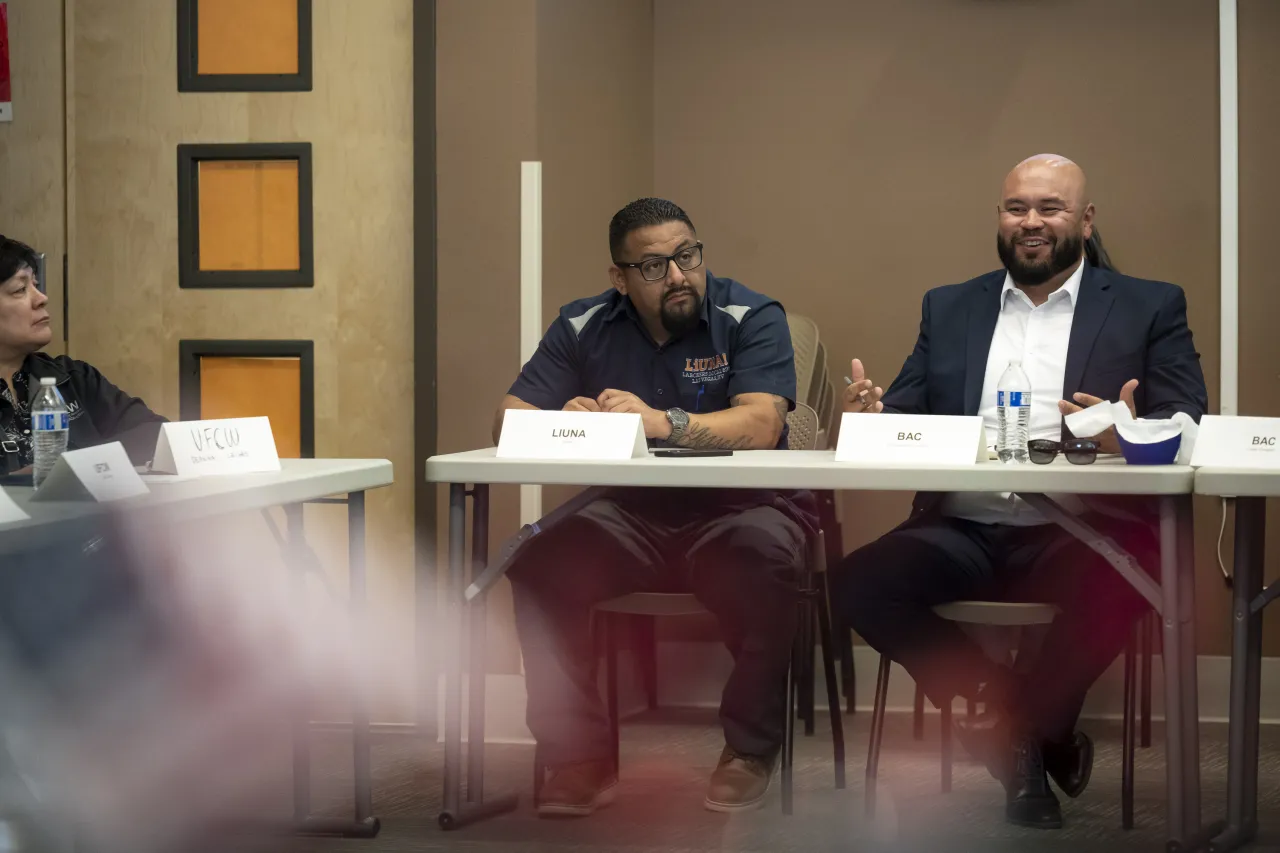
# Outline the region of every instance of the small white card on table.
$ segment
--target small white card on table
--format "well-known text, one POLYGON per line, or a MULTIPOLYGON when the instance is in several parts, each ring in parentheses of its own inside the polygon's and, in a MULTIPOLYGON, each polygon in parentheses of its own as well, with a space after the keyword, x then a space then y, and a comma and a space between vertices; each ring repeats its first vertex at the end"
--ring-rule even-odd
POLYGON ((954 416, 845 413, 842 417, 835 458, 837 462, 909 465, 973 464, 988 459, 986 434, 982 418, 978 416, 954 416))
POLYGON ((523 459, 553 459, 599 461, 622 460, 647 456, 647 446, 641 416, 637 414, 550 411, 509 409, 505 413, 496 455, 500 458, 523 459))
POLYGON ((1280 419, 1273 418, 1220 416, 1204 415, 1201 420, 1190 464, 1195 467, 1214 466, 1241 468, 1280 469, 1280 419))
POLYGON ((25 520, 29 517, 13 500, 1 487, 0 490, 0 523, 7 523, 25 520))
POLYGON ((118 442, 66 452, 61 456, 51 472, 32 497, 32 501, 73 501, 90 500, 98 502, 108 502, 147 494, 149 490, 135 470, 122 444, 118 442))
POLYGON ((197 476, 273 472, 282 470, 268 417, 245 418, 167 423, 162 426, 152 466, 153 472, 185 476, 197 476))

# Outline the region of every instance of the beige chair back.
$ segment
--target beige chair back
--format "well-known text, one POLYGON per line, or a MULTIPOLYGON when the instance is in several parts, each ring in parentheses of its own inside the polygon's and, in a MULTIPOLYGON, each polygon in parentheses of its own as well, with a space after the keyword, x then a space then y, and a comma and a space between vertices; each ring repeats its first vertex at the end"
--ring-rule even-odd
POLYGON ((787 423, 789 428, 788 445, 788 450, 818 450, 819 419, 816 411, 810 406, 801 402, 797 402, 795 410, 787 414, 787 423))
POLYGON ((828 382, 828 370, 825 346, 819 339, 816 349, 815 363, 809 385, 805 388, 798 388, 797 393, 803 395, 801 399, 815 409, 820 411, 823 388, 828 382))
POLYGON ((798 315, 788 314, 787 317, 792 343, 796 376, 797 402, 805 402, 812 405, 813 401, 807 396, 814 381, 814 375, 818 365, 818 354, 819 342, 817 325, 812 319, 798 315))

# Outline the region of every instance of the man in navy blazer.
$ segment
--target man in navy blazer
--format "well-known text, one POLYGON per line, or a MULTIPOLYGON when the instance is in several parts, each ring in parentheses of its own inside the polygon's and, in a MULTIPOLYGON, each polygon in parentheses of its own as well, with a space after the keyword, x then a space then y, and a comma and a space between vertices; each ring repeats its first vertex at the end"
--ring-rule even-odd
MULTIPOLYGON (((1121 651, 1147 604, 1106 561, 1013 495, 919 494, 907 523, 849 555, 831 575, 833 605, 869 644, 905 667, 936 705, 961 695, 984 703, 987 713, 957 733, 1006 786, 1006 818, 1017 825, 1051 828, 1062 826, 1061 809, 1047 779, 1073 798, 1088 784, 1093 758, 1092 741, 1075 727, 1087 690, 1121 651), (957 625, 935 615, 933 606, 954 600, 1001 599, 1049 602, 1060 610, 1029 670, 1018 672, 990 660, 957 625)), ((1139 417, 1166 418, 1181 411, 1198 420, 1207 408, 1207 391, 1187 320, 1185 294, 1177 285, 1134 278, 1088 264, 1083 247, 1092 234, 1094 213, 1082 169, 1058 155, 1039 155, 1019 164, 1005 180, 998 209, 998 250, 1004 269, 926 293, 917 345, 886 393, 867 377, 857 358, 844 400, 845 412, 983 416, 990 437, 996 434, 996 385, 1010 361, 1020 362, 1032 385, 1030 438, 1067 438, 1062 416, 1102 400, 1124 400, 1139 417)), ((1156 571, 1156 534, 1139 513, 1065 495, 1056 501, 1139 558, 1150 572, 1156 571)), ((1101 452, 1119 452, 1113 431, 1099 437, 1101 452)))

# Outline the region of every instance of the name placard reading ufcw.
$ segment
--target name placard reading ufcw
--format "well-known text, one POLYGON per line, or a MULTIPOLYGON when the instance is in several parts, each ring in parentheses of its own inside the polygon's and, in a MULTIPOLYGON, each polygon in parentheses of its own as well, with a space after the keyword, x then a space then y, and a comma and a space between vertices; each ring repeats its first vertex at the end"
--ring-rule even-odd
POLYGON ((641 416, 637 414, 548 411, 510 409, 505 412, 502 430, 496 454, 498 458, 525 459, 550 459, 608 461, 647 457, 647 447, 641 416))
POLYGON ((985 427, 981 416, 953 416, 845 413, 842 417, 835 461, 869 464, 922 465, 974 464, 988 459, 985 427))
POLYGON ((279 471, 281 467, 268 417, 193 421, 163 424, 152 465, 153 472, 188 476, 222 475, 279 471))

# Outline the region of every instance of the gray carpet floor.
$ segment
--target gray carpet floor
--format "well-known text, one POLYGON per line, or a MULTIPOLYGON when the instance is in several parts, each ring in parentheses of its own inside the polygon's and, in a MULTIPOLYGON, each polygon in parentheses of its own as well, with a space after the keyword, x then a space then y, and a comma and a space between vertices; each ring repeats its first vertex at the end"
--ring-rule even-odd
MULTIPOLYGON (((380 735, 374 745, 375 809, 384 826, 376 840, 296 839, 286 845, 290 852, 387 853, 394 851, 468 851, 495 853, 545 851, 693 853, 697 851, 771 852, 832 850, 947 853, 1017 851, 1154 851, 1164 849, 1164 771, 1161 727, 1157 724, 1152 748, 1138 751, 1136 769, 1136 828, 1123 832, 1120 813, 1120 725, 1092 721, 1084 726, 1096 739, 1098 749, 1091 787, 1077 800, 1064 800, 1065 829, 1034 832, 1006 825, 1002 816, 1003 794, 998 784, 957 746, 952 793, 941 794, 937 715, 927 717, 925 740, 913 740, 909 716, 890 715, 887 725, 876 819, 867 821, 863 812, 863 785, 869 713, 845 718, 848 735, 848 788, 834 790, 828 721, 820 713, 816 735, 798 738, 795 815, 782 816, 777 781, 763 809, 734 816, 709 813, 701 808, 705 785, 722 745, 713 711, 663 710, 632 717, 623 724, 621 770, 617 804, 583 820, 539 820, 530 806, 532 747, 491 745, 486 754, 486 792, 519 792, 521 800, 518 811, 446 834, 435 826, 441 800, 441 748, 412 736, 380 735)), ((341 734, 315 735, 314 803, 318 812, 338 816, 350 814, 350 749, 341 734)), ((1249 849, 1280 852, 1280 728, 1262 731, 1261 839, 1249 849)), ((1226 726, 1202 726, 1202 773, 1205 821, 1221 817, 1225 799, 1226 726)), ((279 804, 287 813, 287 789, 279 804)))

